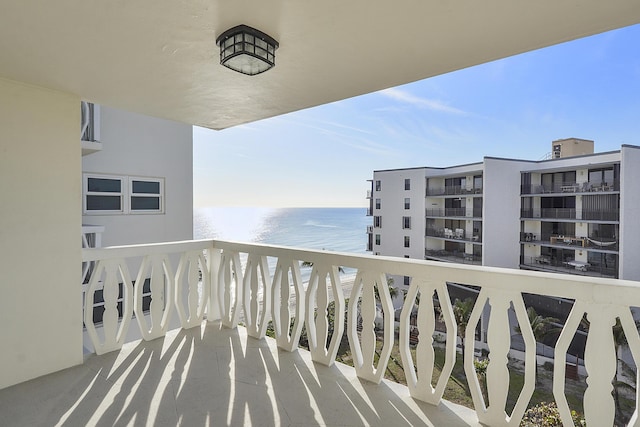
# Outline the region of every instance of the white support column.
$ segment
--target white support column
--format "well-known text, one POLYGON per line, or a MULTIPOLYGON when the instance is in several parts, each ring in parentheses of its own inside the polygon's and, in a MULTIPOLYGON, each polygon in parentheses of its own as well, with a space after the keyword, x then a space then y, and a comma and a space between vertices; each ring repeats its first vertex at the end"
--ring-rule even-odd
POLYGON ((78 138, 80 126, 80 100, 77 96, 0 78, 0 221, 0 291, 0 322, 11 327, 3 327, 0 333, 0 367, 0 389, 5 387, 78 364, 82 363, 82 326, 81 287, 79 281, 81 254, 79 234, 81 227, 80 197, 81 189, 80 144, 78 138))

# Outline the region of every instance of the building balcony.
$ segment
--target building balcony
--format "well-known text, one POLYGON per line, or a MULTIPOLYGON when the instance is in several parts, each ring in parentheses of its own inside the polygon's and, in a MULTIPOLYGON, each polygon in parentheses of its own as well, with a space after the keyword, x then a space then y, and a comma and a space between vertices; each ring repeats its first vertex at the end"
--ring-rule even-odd
POLYGON ((611 391, 617 363, 612 327, 619 318, 634 359, 640 361, 640 339, 630 308, 640 306, 640 288, 636 282, 386 257, 358 255, 211 240, 82 249, 82 262, 95 264, 86 290, 84 322, 96 355, 88 355, 82 365, 0 390, 0 408, 4 425, 202 425, 218 423, 225 425, 434 425, 439 426, 518 425, 536 387, 536 342, 528 321, 523 295, 540 295, 574 302, 555 346, 553 373, 553 391, 564 425, 571 425, 570 404, 565 396, 565 361, 569 346, 585 313, 590 323, 584 351, 587 387, 582 397, 587 425, 611 426, 614 422, 615 405, 611 391), (465 330, 463 362, 475 411, 461 407, 441 399, 456 359, 457 327, 446 282, 473 285, 480 290, 465 330), (510 377, 511 309, 523 333, 524 384, 512 409, 506 409, 510 377), (484 312, 489 312, 486 345, 490 353, 484 393, 475 371, 475 331, 484 312), (441 372, 432 385, 435 326, 439 318, 429 301, 436 294, 447 333, 441 372), (387 274, 411 278, 395 335, 394 309, 387 285, 387 274), (382 379, 396 341, 408 383, 406 387, 382 379), (354 364, 353 369, 334 361, 345 330, 354 364), (101 325, 95 324, 91 314, 96 293, 100 292, 105 310, 101 325), (133 286, 144 278, 150 281, 151 304, 144 310, 142 287, 133 286), (301 281, 300 260, 313 263, 307 284, 301 281), (358 272, 349 284, 338 272, 340 266, 358 272), (297 349, 304 325, 310 351, 297 349), (410 342, 417 329, 419 357, 415 358, 410 342), (125 336, 135 330, 143 339, 126 343, 125 336), (171 315, 180 323, 182 329, 168 330, 171 315), (271 320, 275 339, 264 337, 271 320), (326 315, 330 302, 335 306, 334 315, 326 315))
POLYGON ((469 195, 482 195, 482 187, 472 188, 457 186, 445 186, 447 187, 433 188, 428 188, 425 196, 446 196, 469 195))
POLYGON ((100 132, 99 121, 100 115, 100 107, 89 102, 81 101, 81 127, 80 134, 81 150, 82 156, 88 155, 102 150, 102 144, 100 141, 100 132))
POLYGON ((521 209, 521 219, 576 219, 576 208, 543 208, 541 209, 521 209))
POLYGON ((612 211, 594 210, 582 210, 582 219, 585 220, 592 221, 615 222, 619 222, 619 211, 617 210, 612 211))
POLYGON ((474 218, 482 218, 482 211, 479 209, 457 208, 437 208, 433 209, 426 209, 426 217, 438 217, 459 218, 463 218, 467 219, 474 218))
POLYGON ((463 229, 458 229, 440 228, 442 229, 426 228, 426 237, 434 237, 448 240, 461 241, 475 243, 482 243, 481 234, 468 235, 463 229))
POLYGON ((618 252, 618 241, 614 238, 590 237, 586 237, 563 235, 544 235, 540 237, 534 233, 521 233, 520 238, 520 243, 525 244, 531 244, 563 248, 583 249, 590 250, 595 250, 603 252, 618 252))
POLYGON ((433 250, 425 249, 425 259, 438 261, 442 261, 452 263, 466 264, 473 265, 482 265, 482 257, 476 255, 465 253, 461 251, 433 250))
POLYGON ((593 265, 589 263, 572 260, 562 260, 546 256, 538 256, 536 257, 522 257, 521 262, 521 267, 527 269, 539 271, 546 271, 567 274, 585 276, 607 278, 613 279, 617 277, 617 269, 613 267, 609 267, 602 265, 593 265))
POLYGON ((538 185, 521 185, 521 195, 532 195, 543 194, 547 195, 552 194, 567 195, 567 193, 575 193, 580 194, 597 192, 598 193, 606 192, 610 193, 619 191, 620 184, 619 181, 618 181, 608 183, 604 182, 585 182, 583 183, 569 182, 553 184, 538 185))

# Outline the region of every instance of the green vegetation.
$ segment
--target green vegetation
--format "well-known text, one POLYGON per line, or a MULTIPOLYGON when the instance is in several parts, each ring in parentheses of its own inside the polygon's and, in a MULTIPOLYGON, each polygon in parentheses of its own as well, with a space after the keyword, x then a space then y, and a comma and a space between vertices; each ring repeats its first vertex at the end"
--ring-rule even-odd
MULTIPOLYGON (((563 426, 557 406, 554 402, 549 403, 545 402, 540 402, 540 403, 528 409, 524 416, 520 426, 523 427, 561 427, 563 426)), ((586 426, 585 420, 576 412, 572 410, 571 414, 574 425, 579 427, 586 426)))

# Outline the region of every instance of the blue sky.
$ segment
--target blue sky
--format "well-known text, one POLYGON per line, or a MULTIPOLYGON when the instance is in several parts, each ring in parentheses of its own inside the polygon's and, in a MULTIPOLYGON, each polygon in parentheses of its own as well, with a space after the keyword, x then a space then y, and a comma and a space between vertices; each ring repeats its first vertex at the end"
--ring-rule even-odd
POLYGON ((194 128, 194 206, 333 207, 366 206, 367 179, 372 179, 372 170, 425 166, 445 166, 481 161, 484 155, 537 160, 549 152, 552 140, 571 137, 593 139, 597 152, 619 149, 621 144, 640 145, 640 24, 462 70, 382 91, 220 131, 194 128))

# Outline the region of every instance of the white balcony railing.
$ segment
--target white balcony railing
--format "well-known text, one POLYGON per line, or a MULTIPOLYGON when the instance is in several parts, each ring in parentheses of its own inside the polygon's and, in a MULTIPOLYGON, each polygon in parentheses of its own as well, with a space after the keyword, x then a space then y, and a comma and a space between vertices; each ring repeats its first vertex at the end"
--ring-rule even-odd
MULTIPOLYGON (((375 256, 345 254, 211 240, 194 241, 83 250, 83 262, 96 262, 88 287, 85 305, 93 305, 92 295, 99 286, 103 288, 105 310, 102 333, 98 334, 89 310, 85 310, 85 323, 98 354, 119 350, 134 313, 143 338, 148 340, 165 335, 169 317, 175 310, 184 329, 199 325, 206 314, 208 320, 221 320, 226 327, 233 328, 242 320, 250 336, 263 339, 269 320, 273 321, 278 346, 288 352, 296 349, 304 322, 313 360, 326 365, 333 364, 345 323, 357 376, 379 383, 387 366, 394 338, 394 315, 386 278, 387 274, 412 277, 400 318, 399 346, 410 392, 413 398, 435 404, 440 401, 455 360, 455 340, 447 338, 445 363, 437 383, 432 385, 434 363, 433 336, 436 320, 432 296, 438 296, 448 336, 456 337, 456 326, 446 284, 450 282, 476 285, 480 291, 466 329, 464 365, 479 422, 488 425, 518 425, 535 389, 536 343, 528 321, 522 293, 550 296, 575 301, 555 348, 553 374, 553 391, 564 425, 572 425, 570 410, 565 395, 565 359, 567 350, 584 314, 590 323, 584 357, 588 385, 583 397, 586 425, 611 426, 614 422, 615 406, 611 391, 617 364, 612 326, 620 319, 633 358, 640 361, 640 340, 630 307, 640 306, 640 288, 637 282, 461 265, 375 256), (508 360, 511 332, 508 311, 513 306, 525 341, 525 379, 523 388, 510 414, 506 413, 509 379, 508 360), (474 368, 475 329, 486 306, 490 311, 486 340, 490 352, 486 378, 488 401, 484 399, 474 368), (339 267, 355 268, 358 272, 347 305, 338 272, 339 267), (142 314, 142 288, 134 287, 133 276, 139 284, 143 278, 150 278, 151 302, 148 317, 142 314), (410 353, 411 312, 417 313, 417 327, 423 339, 418 342, 415 361, 410 353), (335 301, 334 335, 329 343, 327 310, 330 299, 335 301), (299 261, 313 262, 309 285, 302 284, 299 261), (384 327, 376 332, 376 323, 381 324, 378 311, 382 312, 384 327), (131 260, 141 260, 135 271, 130 271, 131 260), (377 332, 383 348, 376 351, 377 332), (118 311, 119 291, 122 295, 122 311, 118 311)), ((637 407, 629 425, 638 419, 637 407)))

